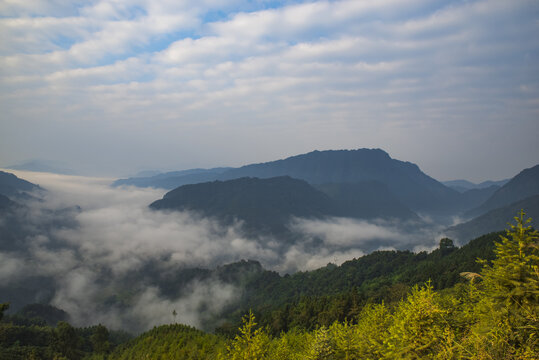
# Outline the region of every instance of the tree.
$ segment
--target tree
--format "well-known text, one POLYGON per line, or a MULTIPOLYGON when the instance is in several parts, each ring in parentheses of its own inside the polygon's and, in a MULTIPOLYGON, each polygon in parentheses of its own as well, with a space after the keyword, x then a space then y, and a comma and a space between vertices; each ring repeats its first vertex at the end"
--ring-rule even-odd
POLYGON ((109 353, 111 345, 109 341, 109 332, 107 328, 100 324, 95 327, 94 333, 91 335, 90 340, 92 344, 93 349, 94 353, 103 354, 109 353))
POLYGON ((496 299, 501 305, 520 310, 523 306, 537 305, 539 301, 539 232, 530 226, 531 218, 525 219, 525 214, 523 209, 515 219, 516 225, 510 224, 511 230, 507 230, 507 236, 501 236, 501 241, 495 244, 496 257, 491 266, 485 263, 482 273, 485 285, 490 295, 496 299))
POLYGON ((523 210, 515 218, 516 224, 511 225, 505 236, 501 236, 501 241, 495 244, 495 252, 496 256, 491 265, 483 261, 483 268, 480 275, 482 280, 481 298, 477 306, 479 320, 472 331, 476 337, 477 341, 474 345, 477 352, 489 354, 493 358, 534 358, 534 354, 539 353, 539 294, 539 233, 530 226, 531 218, 526 219, 523 210))
POLYGON ((3 317, 3 312, 7 310, 9 307, 9 303, 4 303, 0 304, 0 321, 3 317))
POLYGON ((452 251, 456 250, 456 248, 452 240, 448 238, 442 238, 440 241, 439 246, 440 252, 441 250, 441 255, 444 256, 452 252, 452 251))
POLYGON ((387 358, 430 358, 440 350, 440 345, 446 336, 446 323, 443 318, 447 310, 442 307, 439 301, 439 294, 435 292, 429 282, 423 287, 415 286, 407 298, 399 303, 393 316, 392 322, 388 329, 388 338, 383 340, 387 358))
POLYGON ((239 330, 241 334, 236 336, 232 345, 227 348, 227 359, 242 360, 256 360, 265 359, 270 340, 268 335, 261 329, 255 329, 256 325, 254 314, 250 310, 249 313, 243 317, 243 326, 239 330))
POLYGON ((82 353, 80 349, 82 344, 81 338, 77 334, 75 329, 68 323, 63 321, 58 323, 56 328, 53 334, 52 347, 55 352, 60 354, 71 360, 77 360, 82 358, 82 353))

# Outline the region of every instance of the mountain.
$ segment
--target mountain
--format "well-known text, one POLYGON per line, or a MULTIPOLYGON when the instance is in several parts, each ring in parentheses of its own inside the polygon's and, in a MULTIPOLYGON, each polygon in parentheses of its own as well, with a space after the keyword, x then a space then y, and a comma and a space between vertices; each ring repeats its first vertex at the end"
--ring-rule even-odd
POLYGON ((0 194, 4 195, 11 198, 22 197, 28 196, 27 192, 31 192, 35 190, 43 190, 39 186, 18 177, 11 173, 0 171, 0 194))
POLYGON ((424 173, 413 163, 392 159, 385 151, 378 149, 360 149, 356 150, 339 150, 317 151, 295 156, 280 160, 243 166, 239 168, 225 168, 201 170, 189 173, 169 173, 147 178, 117 180, 114 185, 128 185, 173 188, 183 185, 218 180, 230 180, 244 177, 269 178, 283 176, 304 180, 313 185, 320 185, 332 183, 346 183, 350 184, 373 181, 383 183, 399 201, 412 210, 431 212, 435 211, 448 213, 465 209, 462 196, 456 191, 447 187, 424 173))
POLYGON ((7 196, 0 194, 0 210, 3 210, 8 209, 15 204, 14 202, 10 200, 7 196))
POLYGON ((140 176, 116 180, 111 186, 126 186, 149 187, 169 189, 173 189, 181 185, 192 184, 216 180, 219 176, 221 174, 231 168, 223 167, 207 169, 191 169, 157 174, 150 176, 140 176))
POLYGON ((143 170, 136 173, 136 174, 131 177, 133 178, 148 177, 152 177, 157 175, 162 174, 162 172, 158 170, 143 170))
POLYGON ((356 183, 332 183, 317 185, 315 187, 329 196, 335 201, 335 215, 341 216, 368 219, 377 218, 391 218, 411 220, 419 220, 420 218, 397 198, 385 184, 377 181, 365 181, 356 183))
POLYGON ((51 305, 35 303, 26 305, 21 309, 13 316, 12 315, 11 321, 14 322, 13 320, 30 320, 51 326, 55 326, 61 321, 69 321, 69 315, 63 310, 57 308, 51 305))
POLYGON ((383 183, 407 206, 415 211, 444 211, 449 208, 452 210, 458 206, 459 196, 458 192, 445 186, 422 172, 416 164, 393 159, 384 151, 380 149, 360 149, 356 150, 338 150, 316 151, 279 160, 265 163, 248 165, 226 171, 220 177, 221 181, 246 176, 264 178, 279 176, 288 176, 306 181, 312 184, 341 183, 354 183, 366 181, 378 181, 383 183))
POLYGON ((162 200, 158 200, 152 203, 149 207, 159 210, 167 209, 176 210, 192 210, 200 212, 207 216, 216 217, 228 224, 237 219, 245 221, 247 227, 254 230, 277 232, 284 232, 291 216, 312 218, 319 217, 333 213, 333 204, 329 196, 314 188, 304 181, 285 177, 277 177, 269 179, 247 178, 248 177, 226 181, 217 181, 198 184, 184 185, 165 194, 162 200))
POLYGON ((20 248, 23 244, 25 238, 30 235, 24 230, 29 227, 24 214, 27 210, 23 200, 34 198, 26 192, 42 189, 39 186, 19 178, 13 174, 6 172, 0 171, 0 251, 9 251, 20 248))
POLYGON ((460 202, 462 209, 470 209, 474 208, 483 203, 495 193, 501 186, 494 185, 484 188, 476 188, 467 190, 461 193, 460 197, 462 201, 460 202))
POLYGON ((500 187, 506 184, 510 179, 506 179, 497 181, 490 181, 490 180, 482 182, 478 184, 471 182, 467 180, 458 179, 460 180, 456 180, 446 181, 442 182, 444 185, 462 193, 469 190, 476 189, 483 189, 488 188, 494 186, 500 187))
POLYGON ((523 170, 490 196, 485 202, 478 207, 471 210, 466 213, 465 216, 471 218, 486 213, 491 210, 506 206, 520 200, 539 194, 539 165, 523 170))
POLYGON ((19 164, 8 166, 9 169, 39 172, 45 172, 58 174, 71 175, 75 175, 75 172, 73 170, 69 169, 62 164, 54 161, 44 160, 31 160, 26 162, 19 164))
POLYGON ((469 221, 449 228, 445 232, 446 235, 455 238, 464 243, 482 234, 496 231, 500 231, 507 228, 507 223, 512 223, 515 216, 522 209, 526 212, 527 216, 532 218, 535 224, 539 224, 539 195, 535 195, 505 206, 492 210, 469 221))
POLYGON ((400 202, 388 189, 385 185, 377 182, 365 182, 353 184, 326 184, 315 187, 304 181, 285 176, 266 179, 252 178, 247 177, 225 181, 218 181, 182 186, 165 194, 162 200, 156 201, 149 206, 157 210, 193 210, 219 219, 228 224, 236 220, 243 220, 248 229, 266 232, 282 233, 287 231, 287 225, 292 217, 311 218, 320 218, 328 216, 336 216, 360 218, 394 218, 419 220, 418 216, 400 202))

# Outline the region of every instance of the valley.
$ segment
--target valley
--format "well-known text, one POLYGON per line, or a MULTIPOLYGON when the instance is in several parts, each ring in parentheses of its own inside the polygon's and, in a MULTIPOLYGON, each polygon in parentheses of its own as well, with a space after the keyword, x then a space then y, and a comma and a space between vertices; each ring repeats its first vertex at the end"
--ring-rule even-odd
MULTIPOLYGON (((426 283, 436 291, 463 286, 462 273, 483 271, 476 259, 494 260, 494 244, 513 217, 523 208, 534 219, 539 215, 536 167, 524 170, 505 183, 458 191, 446 186, 425 174, 414 164, 391 159, 383 150, 360 149, 352 151, 315 152, 264 164, 249 165, 236 169, 205 170, 195 169, 175 173, 171 179, 191 179, 193 183, 180 185, 169 191, 144 182, 128 184, 75 176, 15 172, 40 181, 31 182, 5 171, 0 173, 1 202, 0 253, 2 260, 1 302, 10 304, 4 320, 20 327, 36 324, 46 328, 66 321, 75 326, 83 338, 106 326, 117 346, 128 338, 157 326, 176 321, 225 338, 234 338, 243 316, 253 310, 259 324, 273 337, 297 328, 309 332, 357 317, 371 303, 395 304, 426 283), (464 218, 473 212, 481 215, 456 225, 447 226, 456 217, 464 218), (218 177, 204 182, 195 176, 218 177), (489 211, 494 203, 501 206, 489 211)), ((206 338, 216 346, 223 340, 206 338)), ((173 327, 170 331, 192 331, 173 327)))

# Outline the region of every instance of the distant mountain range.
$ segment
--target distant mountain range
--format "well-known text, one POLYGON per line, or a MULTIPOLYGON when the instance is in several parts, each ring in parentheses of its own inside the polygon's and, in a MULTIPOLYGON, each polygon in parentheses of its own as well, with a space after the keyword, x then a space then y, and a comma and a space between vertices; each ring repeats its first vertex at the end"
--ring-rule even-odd
POLYGON ((304 180, 312 184, 343 183, 355 183, 369 181, 377 181, 384 184, 407 206, 415 211, 444 211, 448 208, 458 206, 458 193, 423 173, 416 164, 392 159, 385 151, 378 149, 360 149, 352 150, 316 151, 280 160, 258 164, 253 164, 230 170, 222 174, 221 179, 226 180, 246 176, 265 178, 285 175, 304 180))
POLYGON ((29 171, 40 172, 45 172, 58 174, 71 175, 75 175, 75 172, 72 170, 67 168, 65 165, 55 161, 43 160, 31 160, 26 162, 18 164, 11 165, 7 167, 8 169, 29 171))
POLYGON ((247 165, 239 168, 222 168, 202 170, 196 169, 187 173, 182 172, 161 174, 153 177, 124 179, 116 181, 113 185, 128 185, 161 187, 170 189, 183 185, 219 180, 223 181, 245 177, 268 178, 282 176, 288 176, 306 181, 312 185, 335 184, 354 184, 374 181, 384 184, 394 196, 407 207, 414 211, 425 212, 438 212, 447 213, 466 209, 472 206, 476 206, 485 199, 479 195, 479 200, 474 200, 478 196, 467 196, 470 194, 462 194, 444 185, 422 172, 416 164, 392 159, 385 151, 378 149, 360 149, 354 150, 316 151, 271 162, 247 165))
POLYGON ((447 181, 441 182, 445 185, 458 191, 462 193, 463 192, 474 189, 483 189, 488 188, 493 186, 500 187, 506 184, 510 179, 503 179, 505 180, 493 181, 485 181, 477 184, 466 180, 457 180, 447 181))
POLYGON ((140 176, 117 180, 111 185, 116 186, 122 186, 152 187, 156 188, 173 189, 182 185, 213 181, 219 178, 220 174, 232 168, 222 167, 221 168, 203 169, 190 169, 186 170, 162 173, 150 176, 140 176))
MULTIPOLYGON (((455 215, 469 211, 464 215, 470 218, 539 193, 539 166, 525 170, 510 181, 488 182, 477 184, 455 181, 449 184, 470 188, 461 192, 448 187, 425 174, 414 164, 393 159, 381 149, 360 149, 355 150, 316 151, 271 162, 247 165, 239 168, 197 169, 186 172, 170 173, 140 180, 146 184, 166 183, 171 186, 175 181, 192 181, 192 184, 178 187, 150 206, 155 209, 183 210, 187 209, 218 218, 229 223, 234 219, 242 220, 254 229, 278 229, 283 230, 291 217, 314 217, 335 216, 368 219, 378 218, 419 219, 416 213, 455 215), (201 183, 197 181, 210 178, 214 180, 201 183)), ((500 226, 493 227, 485 226, 476 235, 503 228, 508 219, 500 226)), ((127 179, 123 183, 137 184, 136 179, 127 179)))

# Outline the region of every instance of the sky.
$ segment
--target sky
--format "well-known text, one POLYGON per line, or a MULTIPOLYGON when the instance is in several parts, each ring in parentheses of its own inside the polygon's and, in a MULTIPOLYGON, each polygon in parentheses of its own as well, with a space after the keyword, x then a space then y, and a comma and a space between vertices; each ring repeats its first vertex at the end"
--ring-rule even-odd
POLYGON ((476 181, 509 178, 539 162, 539 2, 523 0, 440 1, 436 0, 324 1, 205 0, 193 1, 169 0, 38 1, 0 0, 0 166, 5 167, 35 159, 56 161, 82 175, 118 177, 149 169, 176 170, 197 167, 235 166, 278 159, 310 151, 329 149, 383 148, 395 159, 415 162, 425 172, 439 180, 465 179, 476 181))

